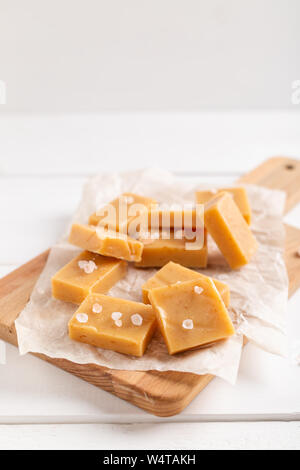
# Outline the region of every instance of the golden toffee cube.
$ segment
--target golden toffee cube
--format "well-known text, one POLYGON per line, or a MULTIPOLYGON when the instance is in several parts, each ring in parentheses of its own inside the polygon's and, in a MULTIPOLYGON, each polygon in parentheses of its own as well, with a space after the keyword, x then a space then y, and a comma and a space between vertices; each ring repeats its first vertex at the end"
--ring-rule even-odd
POLYGON ((226 192, 220 194, 208 202, 205 206, 204 213, 205 225, 209 233, 212 237, 225 258, 232 269, 237 269, 248 263, 258 247, 257 242, 249 227, 231 196, 226 192))
POLYGON ((144 213, 152 206, 156 206, 157 202, 153 199, 145 197, 132 193, 124 193, 102 208, 91 215, 89 219, 89 224, 91 225, 102 226, 111 230, 127 232, 127 230, 130 224, 135 218, 144 213), (132 209, 136 208, 136 212, 132 209))
POLYGON ((196 209, 188 209, 184 208, 172 209, 173 208, 167 209, 157 207, 149 210, 148 215, 148 226, 149 230, 153 228, 156 229, 169 228, 174 229, 182 229, 186 228, 191 229, 196 229, 197 225, 203 224, 203 216, 201 211, 197 214, 196 209))
POLYGON ((149 292, 150 301, 156 313, 159 327, 166 343, 169 353, 173 354, 206 345, 229 337, 234 334, 235 330, 223 301, 213 281, 209 278, 199 279, 184 282, 154 289, 149 292))
POLYGON ((52 294, 54 298, 72 303, 79 304, 91 293, 107 293, 113 285, 126 275, 127 269, 127 263, 124 261, 102 256, 88 251, 84 251, 74 258, 68 264, 63 267, 53 276, 51 281, 52 285, 52 294))
POLYGON ((204 204, 208 202, 213 198, 223 192, 227 192, 233 196, 234 201, 238 207, 241 213, 248 225, 250 225, 251 221, 251 209, 246 189, 243 187, 230 187, 226 188, 220 188, 214 192, 213 190, 199 191, 196 192, 196 200, 198 204, 204 204))
POLYGON ((100 227, 90 225, 78 224, 73 224, 71 230, 69 237, 69 242, 74 245, 78 246, 83 249, 106 256, 122 259, 129 261, 140 261, 142 256, 143 246, 141 242, 121 233, 117 232, 108 231, 100 227))
MULTIPOLYGON (((187 268, 179 264, 172 262, 170 262, 162 268, 144 284, 143 283, 142 289, 143 303, 150 303, 149 296, 149 291, 152 289, 182 282, 204 278, 205 280, 208 276, 202 274, 187 268)), ((228 307, 230 303, 230 290, 228 285, 216 279, 210 277, 208 278, 212 279, 222 298, 226 307, 228 307)))
POLYGON ((100 348, 112 350, 120 353, 132 355, 140 357, 144 354, 146 348, 152 337, 157 325, 155 313, 150 305, 118 298, 107 296, 100 294, 90 294, 79 307, 69 322, 69 335, 71 339, 92 345, 100 348))
POLYGON ((187 267, 204 268, 207 266, 207 246, 206 231, 203 232, 203 236, 197 242, 196 238, 189 239, 177 236, 178 231, 171 231, 167 238, 163 239, 163 231, 159 231, 157 239, 140 239, 144 245, 142 256, 140 261, 135 263, 135 267, 139 267, 143 268, 148 267, 161 267, 171 261, 175 262, 187 267))

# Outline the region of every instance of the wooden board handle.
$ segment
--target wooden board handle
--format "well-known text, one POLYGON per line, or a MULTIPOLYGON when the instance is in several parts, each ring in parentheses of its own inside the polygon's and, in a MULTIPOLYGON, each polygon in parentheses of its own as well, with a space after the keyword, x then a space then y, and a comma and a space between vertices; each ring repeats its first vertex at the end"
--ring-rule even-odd
POLYGON ((266 161, 249 173, 240 178, 237 182, 244 183, 248 183, 266 187, 270 189, 276 189, 286 191, 286 200, 285 213, 291 210, 300 200, 300 161, 294 159, 282 157, 273 157, 266 161))

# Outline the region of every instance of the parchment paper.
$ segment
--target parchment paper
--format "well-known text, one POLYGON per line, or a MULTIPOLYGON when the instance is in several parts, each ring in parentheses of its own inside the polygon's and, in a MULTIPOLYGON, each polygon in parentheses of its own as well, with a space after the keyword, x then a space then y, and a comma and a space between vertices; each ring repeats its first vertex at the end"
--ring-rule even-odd
MULTIPOLYGON (((232 383, 236 381, 241 352, 243 335, 263 349, 278 354, 284 355, 286 351, 285 320, 288 288, 288 281, 283 256, 284 230, 281 218, 284 205, 284 192, 273 191, 253 186, 247 186, 253 212, 253 221, 252 228, 259 242, 259 249, 250 264, 237 271, 230 271, 213 241, 209 240, 209 269, 198 271, 216 277, 229 284, 231 291, 231 304, 230 313, 234 322, 237 334, 229 339, 208 347, 170 357, 159 333, 156 334, 142 358, 135 358, 73 341, 68 336, 67 323, 76 309, 74 305, 53 299, 51 295, 50 277, 80 251, 67 243, 66 238, 69 226, 63 239, 52 249, 46 265, 33 291, 30 301, 16 321, 16 327, 20 353, 35 352, 42 353, 54 358, 64 358, 77 363, 92 363, 117 369, 138 370, 174 370, 199 374, 211 373, 232 383)), ((157 169, 150 169, 123 174, 102 174, 92 178, 84 186, 82 199, 72 222, 86 222, 90 214, 123 192, 133 192, 148 196, 169 204, 176 203, 190 203, 194 201, 196 189, 207 187, 201 184, 201 179, 177 177, 166 171, 157 169)), ((141 285, 155 273, 156 269, 137 269, 130 265, 126 278, 117 283, 110 291, 109 295, 141 301, 141 285)))

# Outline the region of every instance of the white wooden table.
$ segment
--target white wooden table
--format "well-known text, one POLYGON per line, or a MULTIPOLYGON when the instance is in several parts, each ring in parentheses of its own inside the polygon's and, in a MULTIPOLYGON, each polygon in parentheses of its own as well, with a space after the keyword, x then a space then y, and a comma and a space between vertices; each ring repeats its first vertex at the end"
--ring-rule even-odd
MULTIPOLYGON (((79 200, 82 185, 88 176, 101 171, 134 169, 152 165, 162 166, 186 175, 200 174, 205 182, 227 184, 268 157, 280 154, 300 158, 300 114, 296 112, 224 113, 161 114, 119 114, 72 116, 0 116, 0 221, 1 225, 0 276, 4 275, 50 246, 61 234, 79 200)), ((300 448, 300 367, 287 360, 269 355, 249 345, 244 350, 238 382, 234 388, 216 378, 181 415, 165 420, 156 418, 32 356, 20 357, 16 348, 6 345, 6 365, 0 365, 0 448, 94 448, 98 449, 171 448, 191 449, 196 448, 300 448)), ((300 350, 300 292, 289 301, 288 324, 291 348, 298 340, 300 350)), ((293 210, 286 218, 287 222, 300 227, 300 207, 293 210)))

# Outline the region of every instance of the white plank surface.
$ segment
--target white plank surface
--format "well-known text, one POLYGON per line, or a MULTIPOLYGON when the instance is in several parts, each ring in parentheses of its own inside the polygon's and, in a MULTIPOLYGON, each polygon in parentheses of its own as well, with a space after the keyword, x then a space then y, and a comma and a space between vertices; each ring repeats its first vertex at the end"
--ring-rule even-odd
POLYGON ((1 238, 6 243, 0 247, 0 264, 9 264, 20 265, 50 247, 62 234, 79 202, 82 188, 85 178, 80 177, 69 178, 63 177, 11 177, 0 177, 0 188, 1 238))
POLYGON ((78 450, 83 449, 92 450, 109 450, 120 449, 124 450, 151 449, 161 450, 165 449, 176 450, 210 449, 239 450, 263 449, 272 450, 280 449, 285 450, 300 450, 300 423, 296 422, 226 423, 220 422, 218 423, 181 423, 118 425, 101 424, 63 425, 18 425, 10 426, 0 425, 0 450, 7 449, 11 450, 20 449, 67 449, 78 450))
POLYGON ((152 166, 161 166, 168 169, 185 172, 246 172, 268 157, 280 154, 290 156, 297 156, 300 152, 300 111, 254 112, 227 112, 177 113, 119 113, 49 116, 0 115, 0 173, 13 175, 36 174, 83 175, 101 171, 124 170, 152 166))

